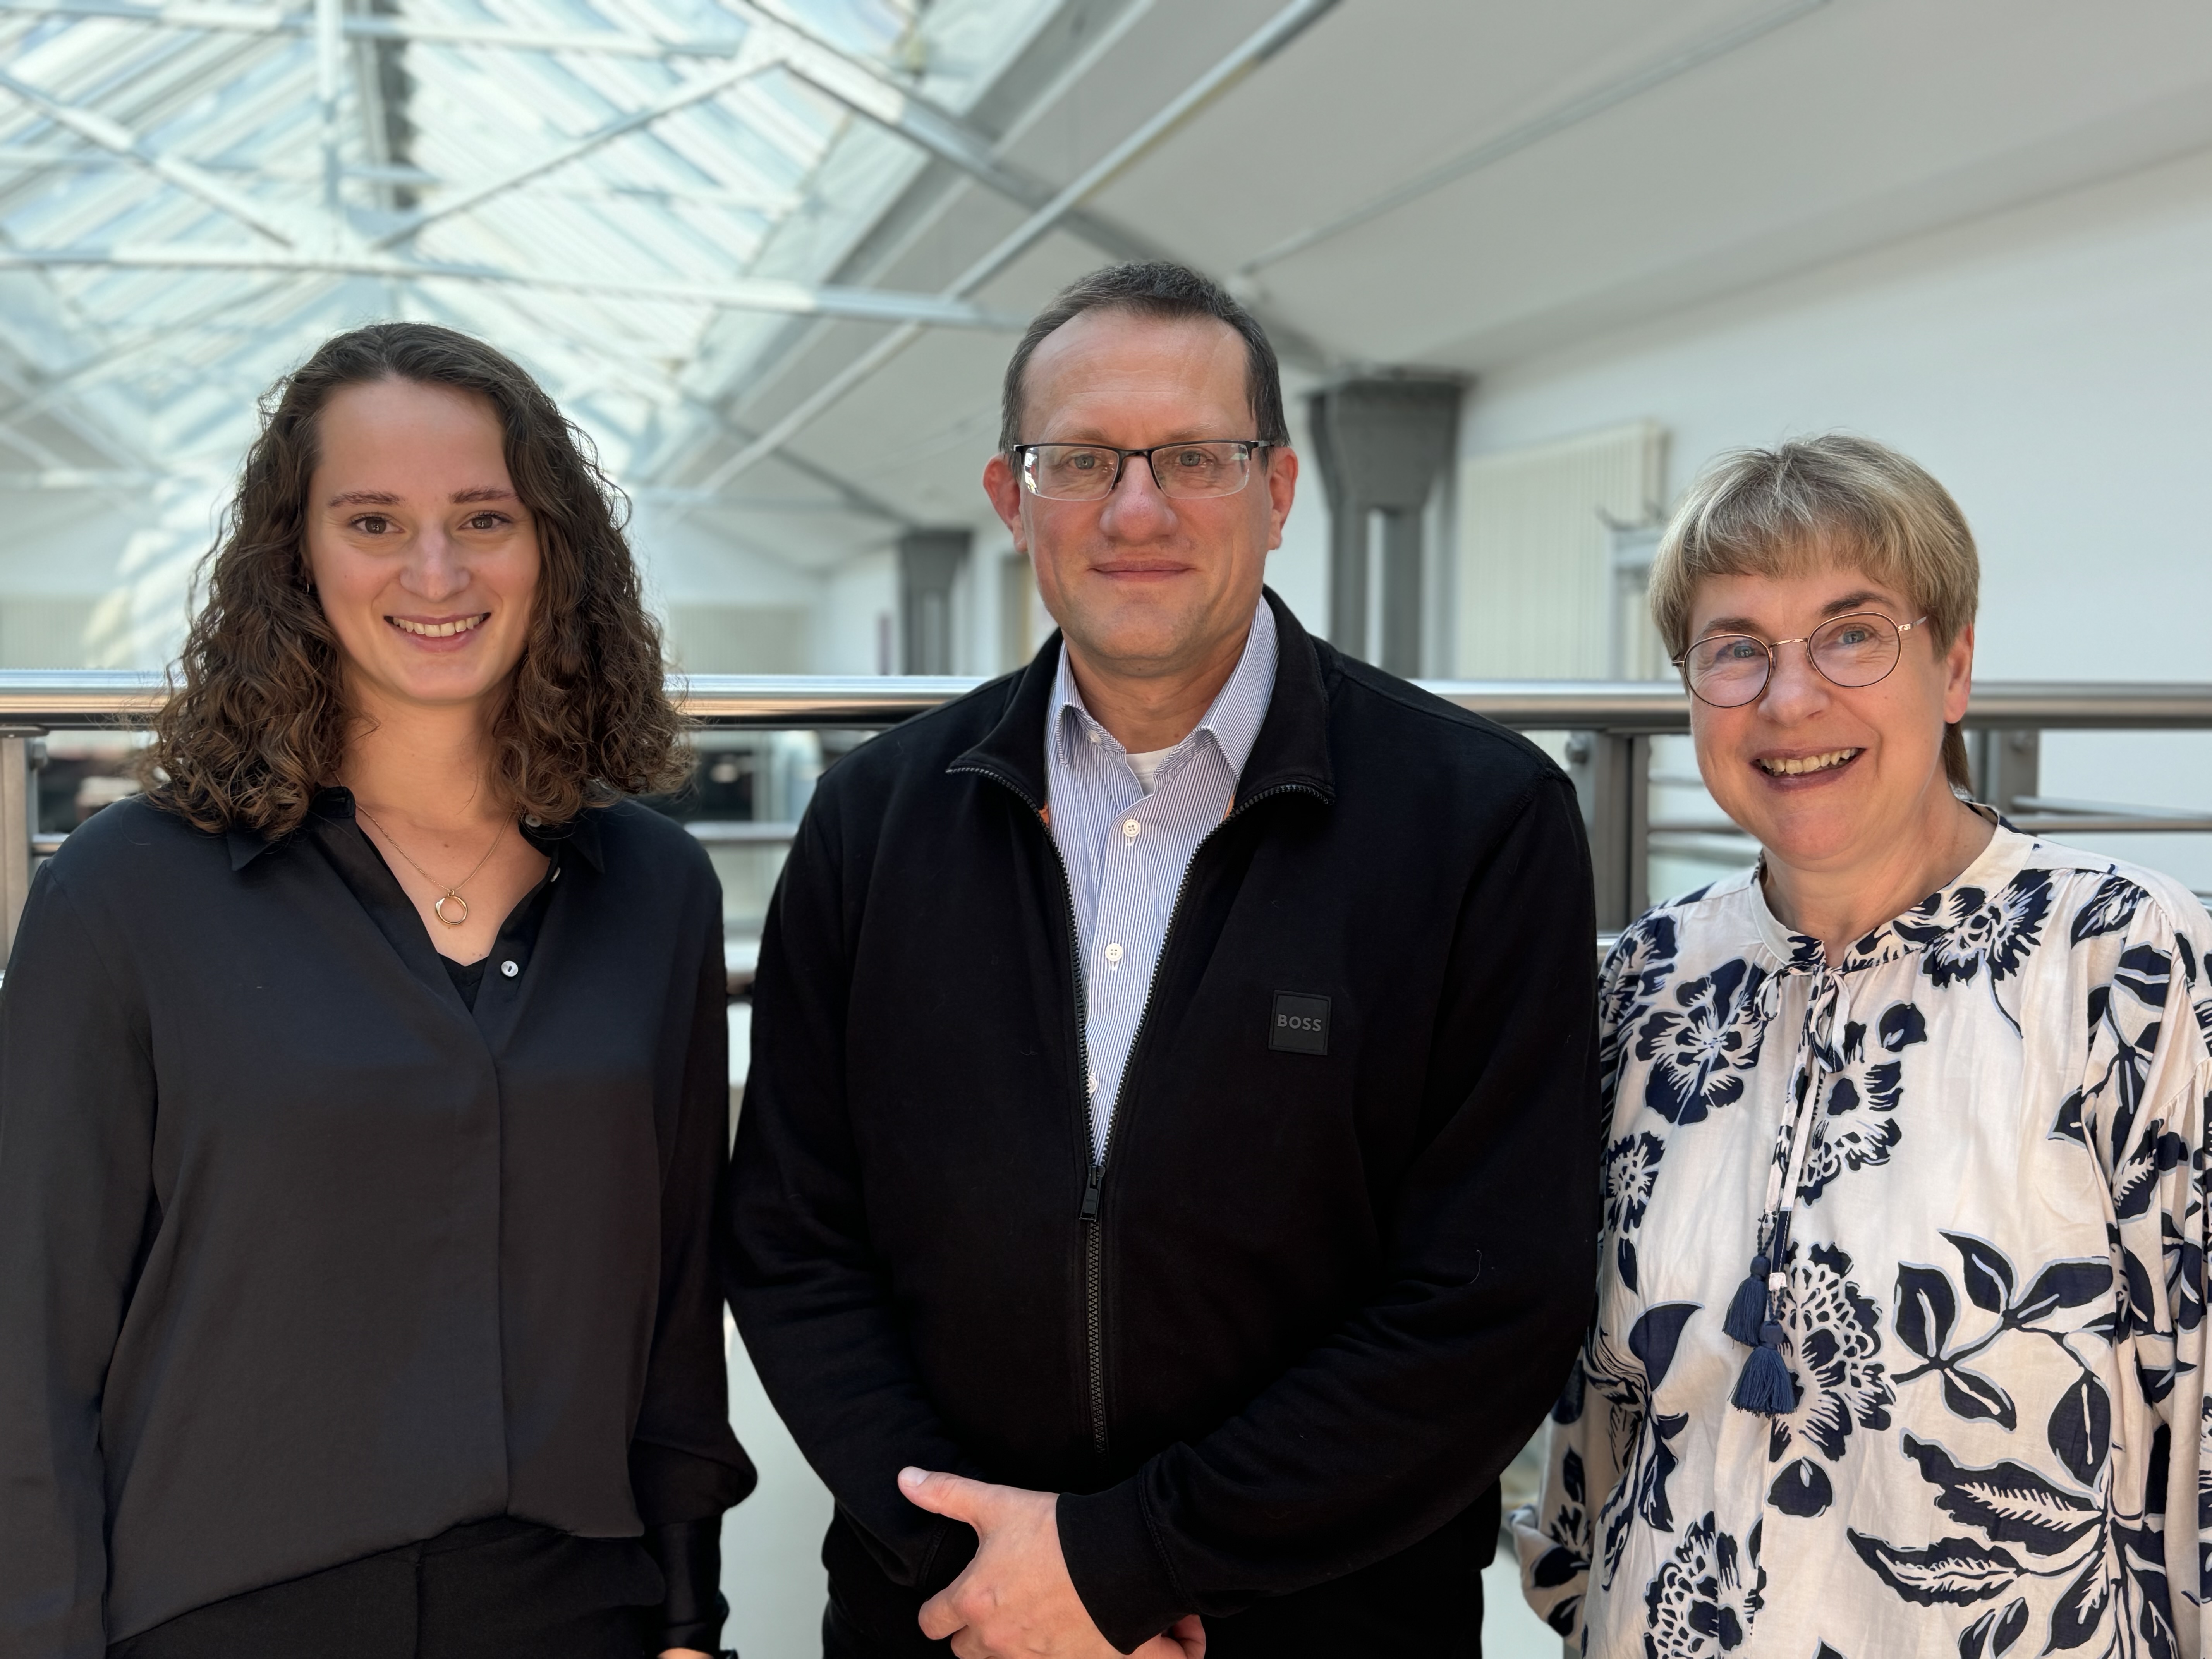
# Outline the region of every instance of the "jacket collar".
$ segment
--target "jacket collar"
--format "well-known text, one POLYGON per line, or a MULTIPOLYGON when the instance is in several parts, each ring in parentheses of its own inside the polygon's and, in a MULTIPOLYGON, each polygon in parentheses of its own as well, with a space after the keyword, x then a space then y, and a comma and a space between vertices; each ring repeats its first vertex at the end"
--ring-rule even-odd
MULTIPOLYGON (((517 826, 526 841, 549 858, 565 845, 573 846, 597 872, 605 870, 599 825, 592 809, 587 809, 574 819, 562 825, 547 825, 534 817, 524 817, 517 826)), ((335 785, 319 791, 310 806, 307 822, 302 829, 314 828, 317 823, 350 823, 356 819, 355 800, 349 790, 335 785)), ((283 839, 257 830, 235 825, 225 834, 233 872, 240 872, 283 839)))
MULTIPOLYGON (((1327 802, 1334 799, 1334 775, 1328 744, 1328 696, 1319 647, 1271 588, 1262 592, 1277 626, 1278 660, 1273 695, 1238 782, 1239 802, 1288 788, 1301 789, 1327 802)), ((1048 793, 1046 751, 1047 726, 1059 672, 1062 638, 1056 630, 1012 686, 1000 720, 981 741, 951 762, 949 772, 983 771, 1014 789, 1035 810, 1043 810, 1048 793)))

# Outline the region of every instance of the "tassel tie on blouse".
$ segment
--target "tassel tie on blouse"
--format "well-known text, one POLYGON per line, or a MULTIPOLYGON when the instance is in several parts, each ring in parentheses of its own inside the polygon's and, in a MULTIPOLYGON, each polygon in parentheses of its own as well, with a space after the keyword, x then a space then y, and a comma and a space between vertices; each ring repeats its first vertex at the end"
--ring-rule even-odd
MULTIPOLYGON (((1787 1156, 1771 1158, 1766 1194, 1759 1229, 1748 1274, 1732 1297, 1723 1323, 1726 1334, 1751 1349, 1730 1399, 1734 1407, 1770 1417, 1794 1411, 1797 1403, 1796 1389, 1782 1351, 1787 1335, 1780 1319, 1788 1287, 1787 1264, 1793 1212, 1802 1180, 1829 1069, 1841 1063, 1833 1043, 1844 1017, 1843 984, 1823 959, 1812 973, 1806 1013, 1791 1073, 1795 1114, 1787 1128, 1787 1156), (1825 1028, 1816 1039, 1816 1024, 1825 1028)), ((1778 1000, 1780 978, 1773 981, 1778 1000)))

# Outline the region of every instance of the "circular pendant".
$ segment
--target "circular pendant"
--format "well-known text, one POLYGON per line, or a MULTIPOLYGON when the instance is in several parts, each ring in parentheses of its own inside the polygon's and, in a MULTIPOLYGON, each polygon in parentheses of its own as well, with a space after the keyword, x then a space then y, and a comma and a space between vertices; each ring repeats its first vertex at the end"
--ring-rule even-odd
POLYGON ((468 921, 469 908, 466 900, 456 892, 449 892, 434 903, 434 913, 441 922, 450 927, 460 927, 468 921), (450 903, 459 906, 459 915, 448 915, 446 907, 450 903))

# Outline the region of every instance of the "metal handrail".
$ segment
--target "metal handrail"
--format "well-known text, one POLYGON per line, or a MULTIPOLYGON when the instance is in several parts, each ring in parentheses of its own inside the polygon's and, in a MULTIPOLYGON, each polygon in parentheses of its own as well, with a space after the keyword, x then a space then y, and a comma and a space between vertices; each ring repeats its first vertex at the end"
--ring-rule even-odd
MULTIPOLYGON (((1432 694, 1513 728, 1577 733, 1565 750, 1589 828, 1600 927, 1618 929, 1645 908, 1649 857, 1656 836, 1678 855, 1731 861, 1742 841, 1719 823, 1652 818, 1650 810, 1652 778, 1651 739, 1689 730, 1690 702, 1679 681, 1425 681, 1432 694)), ((1976 687, 1968 709, 1977 787, 2025 829, 2066 833, 2212 831, 2212 812, 2046 799, 2039 793, 2039 732, 2047 730, 2212 730, 2212 684, 1988 681, 1976 687)), ((49 729, 144 729, 170 692, 165 676, 143 671, 0 671, 0 949, 11 939, 35 856, 53 850, 58 838, 34 835, 35 795, 27 781, 33 740, 49 729)), ((707 729, 877 728, 895 724, 963 696, 984 682, 961 677, 757 677, 671 676, 668 689, 690 718, 707 729)), ((789 825, 700 823, 693 832, 707 842, 769 845, 787 838, 789 825)))
MULTIPOLYGON (((714 726, 874 726, 894 723, 960 696, 985 682, 970 677, 672 676, 668 690, 692 719, 714 726)), ((1984 729, 2212 729, 2212 683, 1991 681, 1975 687, 1966 723, 1984 729)), ((1678 682, 1429 680, 1419 684, 1444 700, 1515 728, 1594 730, 1658 734, 1687 730, 1689 699, 1678 682)), ((143 728, 166 699, 169 684, 158 672, 109 670, 23 671, 0 671, 0 725, 70 728, 91 725, 143 728)))

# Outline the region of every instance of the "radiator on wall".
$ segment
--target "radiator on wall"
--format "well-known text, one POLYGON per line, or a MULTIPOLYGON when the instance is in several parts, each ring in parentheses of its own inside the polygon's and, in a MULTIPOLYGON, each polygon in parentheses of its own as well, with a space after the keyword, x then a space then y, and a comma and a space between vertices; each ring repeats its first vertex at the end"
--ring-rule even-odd
POLYGON ((1467 458, 1461 465, 1455 670, 1468 678, 1644 678, 1654 643, 1637 631, 1640 599, 1640 568, 1635 562, 1635 527, 1654 525, 1663 509, 1667 431, 1648 420, 1513 450, 1467 458))

